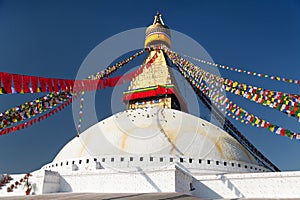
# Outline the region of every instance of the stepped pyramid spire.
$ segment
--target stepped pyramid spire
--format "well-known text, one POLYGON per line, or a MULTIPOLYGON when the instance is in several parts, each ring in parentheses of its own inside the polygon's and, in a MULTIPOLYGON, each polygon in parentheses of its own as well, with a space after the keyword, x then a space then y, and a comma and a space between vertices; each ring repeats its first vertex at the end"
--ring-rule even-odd
POLYGON ((157 15, 155 15, 153 24, 148 27, 146 31, 145 46, 150 49, 148 57, 144 60, 144 66, 140 74, 132 80, 129 87, 127 92, 124 92, 124 96, 123 99, 127 105, 127 109, 132 109, 148 107, 157 107, 170 108, 180 110, 187 112, 186 105, 184 101, 181 97, 174 77, 167 61, 166 56, 162 50, 160 49, 161 45, 167 45, 169 48, 171 45, 170 36, 170 32, 168 28, 164 24, 161 17, 161 14, 157 13, 157 15), (161 37, 162 34, 165 37, 161 37))

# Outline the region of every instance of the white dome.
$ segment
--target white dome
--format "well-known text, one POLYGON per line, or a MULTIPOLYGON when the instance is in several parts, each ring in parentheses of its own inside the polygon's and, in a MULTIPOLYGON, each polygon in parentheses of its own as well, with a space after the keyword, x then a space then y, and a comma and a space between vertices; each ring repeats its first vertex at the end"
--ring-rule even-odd
POLYGON ((245 148, 223 130, 204 120, 183 112, 171 109, 152 108, 144 109, 129 110, 118 113, 96 124, 85 131, 79 136, 73 139, 63 147, 54 160, 54 162, 62 160, 75 159, 83 157, 91 157, 115 155, 164 155, 168 156, 171 155, 205 159, 220 160, 235 161, 258 165, 256 161, 245 148))

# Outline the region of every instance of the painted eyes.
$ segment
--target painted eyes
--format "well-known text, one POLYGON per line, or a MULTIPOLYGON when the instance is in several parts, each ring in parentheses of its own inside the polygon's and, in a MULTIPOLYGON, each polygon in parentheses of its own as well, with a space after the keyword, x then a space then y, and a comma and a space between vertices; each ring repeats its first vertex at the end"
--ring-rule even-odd
POLYGON ((143 101, 139 102, 134 103, 137 105, 144 105, 146 103, 143 101))
POLYGON ((156 104, 161 102, 163 100, 161 99, 155 99, 155 100, 144 102, 146 101, 139 101, 134 104, 139 105, 150 104, 148 103, 152 104, 156 104))

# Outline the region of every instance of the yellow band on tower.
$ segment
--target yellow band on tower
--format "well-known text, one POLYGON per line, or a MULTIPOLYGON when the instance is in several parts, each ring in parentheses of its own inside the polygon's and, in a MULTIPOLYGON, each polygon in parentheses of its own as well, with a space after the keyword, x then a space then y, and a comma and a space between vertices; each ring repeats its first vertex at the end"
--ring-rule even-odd
POLYGON ((169 38, 169 37, 162 33, 156 33, 149 35, 145 40, 145 47, 147 47, 149 43, 150 44, 151 42, 158 41, 162 41, 166 42, 169 46, 170 49, 171 45, 171 42, 169 38))

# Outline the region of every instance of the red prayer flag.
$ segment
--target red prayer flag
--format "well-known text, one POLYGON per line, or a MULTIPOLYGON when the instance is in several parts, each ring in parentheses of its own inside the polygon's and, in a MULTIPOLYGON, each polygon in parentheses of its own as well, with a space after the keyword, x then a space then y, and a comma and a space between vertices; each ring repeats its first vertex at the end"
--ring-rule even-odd
POLYGON ((14 87, 17 93, 20 93, 21 92, 22 84, 22 76, 17 74, 14 74, 12 75, 14 83, 14 87))
POLYGON ((112 87, 116 86, 118 84, 118 85, 121 85, 119 84, 121 83, 117 84, 119 83, 117 82, 120 81, 118 80, 122 77, 120 76, 112 78, 109 79, 109 86, 112 87))
POLYGON ((130 81, 131 79, 131 73, 127 74, 126 73, 123 77, 123 82, 126 83, 130 81))
POLYGON ((2 135, 6 134, 7 130, 5 129, 0 131, 0 135, 2 135))
POLYGON ((105 81, 101 79, 97 81, 99 82, 96 84, 98 84, 97 87, 98 90, 103 89, 105 89, 104 82, 105 81))
POLYGON ((97 86, 98 80, 90 80, 92 87, 93 92, 94 91, 97 90, 97 86))
POLYGON ((59 83, 58 79, 54 79, 53 81, 53 85, 54 87, 53 88, 55 92, 58 92, 59 90, 58 81, 59 83))
POLYGON ((42 92, 47 92, 47 88, 46 90, 47 84, 47 79, 45 78, 40 77, 39 80, 42 92))
POLYGON ((25 125, 24 124, 20 124, 20 128, 23 129, 24 129, 25 125))
POLYGON ((89 81, 90 80, 85 80, 83 81, 84 85, 84 90, 86 91, 90 91, 91 89, 91 85, 89 81))
POLYGON ((284 128, 283 127, 280 131, 280 135, 282 136, 286 136, 286 132, 284 128))
POLYGON ((53 92, 53 82, 51 78, 47 78, 46 81, 48 86, 48 90, 49 92, 53 92))
POLYGON ((75 80, 69 80, 72 90, 73 90, 75 82, 75 80))
POLYGON ((36 77, 32 76, 31 79, 31 84, 33 93, 38 92, 38 77, 36 77))
POLYGON ((65 80, 61 79, 59 81, 61 90, 65 90, 64 91, 66 90, 66 85, 65 80))
POLYGON ((12 80, 11 74, 6 73, 2 72, 2 81, 4 89, 7 94, 11 94, 12 92, 11 88, 12 80))
POLYGON ((74 84, 74 86, 73 91, 76 92, 74 91, 79 91, 80 89, 79 90, 81 82, 78 80, 76 80, 74 84))
POLYGON ((30 76, 23 76, 23 89, 24 93, 30 93, 29 84, 30 86, 30 76))

